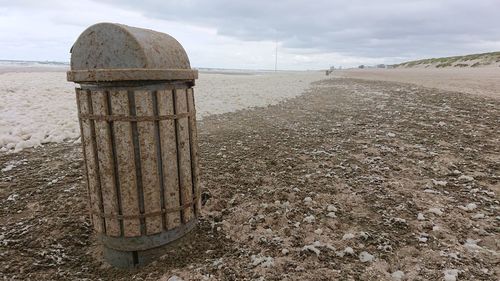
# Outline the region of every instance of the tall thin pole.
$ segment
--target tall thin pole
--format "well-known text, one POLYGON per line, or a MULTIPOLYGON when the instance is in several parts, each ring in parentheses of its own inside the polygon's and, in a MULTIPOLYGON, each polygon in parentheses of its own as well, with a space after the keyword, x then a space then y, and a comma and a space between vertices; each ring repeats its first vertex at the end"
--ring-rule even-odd
POLYGON ((275 56, 275 72, 277 72, 278 56, 278 43, 276 39, 275 43, 276 41, 275 56))

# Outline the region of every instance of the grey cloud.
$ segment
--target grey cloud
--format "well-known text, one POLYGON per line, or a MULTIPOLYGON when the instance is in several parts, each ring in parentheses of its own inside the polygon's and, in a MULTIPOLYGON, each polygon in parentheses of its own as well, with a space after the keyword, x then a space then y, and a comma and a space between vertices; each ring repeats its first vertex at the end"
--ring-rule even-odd
POLYGON ((164 28, 163 31, 189 42, 188 48, 195 54, 193 60, 209 65, 239 67, 243 65, 253 65, 260 61, 262 67, 274 66, 274 60, 266 57, 274 53, 272 41, 279 40, 285 64, 300 64, 304 67, 323 67, 328 65, 328 60, 342 60, 352 64, 377 61, 391 63, 411 59, 500 50, 500 18, 497 14, 500 9, 500 0, 286 0, 141 0, 88 0, 76 1, 48 0, 0 0, 0 44, 3 58, 66 59, 67 51, 78 35, 86 26, 98 21, 117 21, 127 24, 153 28, 164 28), (209 27, 219 34, 236 40, 213 36, 211 30, 200 31, 199 27, 209 27), (244 46, 245 55, 237 54, 239 46, 244 46), (214 54, 231 54, 235 55, 215 58, 214 54), (259 43, 238 45, 243 41, 254 41, 259 43))
POLYGON ((496 0, 409 0, 345 1, 335 0, 303 1, 294 0, 286 1, 255 0, 249 1, 213 0, 170 1, 158 0, 129 1, 105 0, 104 2, 142 12, 146 16, 159 19, 178 21, 216 28, 218 34, 248 41, 279 40, 283 47, 290 49, 304 48, 320 52, 332 52, 350 56, 365 57, 410 57, 446 55, 482 51, 481 46, 478 42, 500 42, 500 18, 498 14, 500 7, 500 1, 496 0))

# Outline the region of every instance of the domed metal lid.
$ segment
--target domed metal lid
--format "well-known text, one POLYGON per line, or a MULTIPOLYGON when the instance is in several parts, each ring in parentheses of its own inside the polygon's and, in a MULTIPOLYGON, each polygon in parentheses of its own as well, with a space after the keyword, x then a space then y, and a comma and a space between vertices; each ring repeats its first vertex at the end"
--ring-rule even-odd
POLYGON ((133 81, 156 80, 193 80, 198 78, 198 71, 191 69, 189 59, 182 45, 170 35, 146 29, 132 27, 120 24, 108 23, 99 23, 89 27, 81 34, 71 49, 71 69, 67 74, 68 81, 81 82, 133 81))

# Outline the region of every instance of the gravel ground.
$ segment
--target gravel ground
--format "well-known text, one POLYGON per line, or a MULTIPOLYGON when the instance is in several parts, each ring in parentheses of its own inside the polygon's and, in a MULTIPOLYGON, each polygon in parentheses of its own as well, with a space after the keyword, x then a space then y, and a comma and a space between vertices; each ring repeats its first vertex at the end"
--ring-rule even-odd
POLYGON ((174 275, 187 280, 498 280, 500 275, 499 203, 500 181, 500 100, 403 84, 349 79, 333 79, 317 82, 309 93, 276 105, 207 117, 199 125, 200 148, 205 204, 199 228, 168 248, 158 261, 135 271, 118 271, 103 263, 86 214, 85 187, 81 176, 82 162, 80 147, 74 144, 54 144, 13 154, 0 154, 0 279, 13 280, 167 280, 174 275))

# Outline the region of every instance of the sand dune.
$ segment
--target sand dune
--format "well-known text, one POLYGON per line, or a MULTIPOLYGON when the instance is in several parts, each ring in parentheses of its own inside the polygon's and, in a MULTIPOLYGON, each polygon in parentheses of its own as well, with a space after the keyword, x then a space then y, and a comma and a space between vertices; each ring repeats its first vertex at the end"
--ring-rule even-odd
POLYGON ((448 57, 435 58, 423 59, 414 61, 410 61, 398 64, 393 66, 400 68, 442 68, 461 67, 459 68, 468 67, 500 67, 500 52, 491 52, 489 53, 473 54, 467 55, 448 57))

